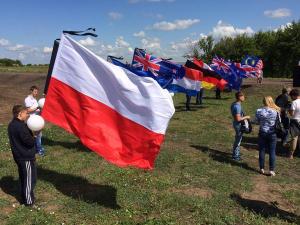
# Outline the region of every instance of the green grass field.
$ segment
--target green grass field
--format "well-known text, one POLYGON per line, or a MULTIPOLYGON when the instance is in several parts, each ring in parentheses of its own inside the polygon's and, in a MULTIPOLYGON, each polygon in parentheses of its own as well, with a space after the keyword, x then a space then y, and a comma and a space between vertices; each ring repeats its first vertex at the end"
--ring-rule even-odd
MULTIPOLYGON (((185 96, 179 94, 174 97, 176 112, 170 123, 166 138, 156 162, 156 168, 150 172, 131 168, 119 168, 107 162, 81 145, 77 138, 54 126, 47 126, 44 132, 44 144, 47 150, 46 158, 37 158, 38 181, 35 191, 37 204, 41 210, 31 210, 22 206, 12 207, 17 202, 18 190, 17 169, 12 159, 6 134, 6 126, 0 126, 0 224, 92 224, 143 224, 147 225, 172 224, 300 224, 300 157, 290 160, 282 156, 277 156, 276 177, 258 175, 257 129, 245 137, 242 146, 242 162, 231 161, 231 148, 234 137, 229 107, 233 99, 233 93, 224 93, 221 100, 214 100, 214 92, 206 91, 203 106, 192 105, 192 112, 184 112, 185 96)), ((252 116, 261 103, 264 95, 276 96, 281 89, 279 85, 245 87, 246 98, 243 111, 252 116)))

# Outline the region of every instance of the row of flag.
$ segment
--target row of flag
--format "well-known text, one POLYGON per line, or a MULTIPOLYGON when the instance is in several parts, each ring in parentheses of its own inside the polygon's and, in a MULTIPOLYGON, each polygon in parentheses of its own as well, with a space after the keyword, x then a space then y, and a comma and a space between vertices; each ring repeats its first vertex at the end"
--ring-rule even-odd
POLYGON ((202 88, 211 88, 216 87, 223 89, 227 85, 232 85, 233 79, 225 77, 219 70, 229 71, 233 74, 237 73, 231 65, 229 66, 219 58, 222 64, 215 59, 212 67, 199 60, 188 61, 182 66, 171 61, 153 56, 142 49, 135 49, 132 63, 127 65, 114 57, 109 57, 109 62, 98 56, 67 35, 62 34, 51 76, 42 115, 47 121, 59 126, 78 137, 84 145, 110 162, 121 167, 130 166, 145 169, 152 169, 165 135, 169 122, 175 111, 172 98, 169 91, 178 92, 184 92, 190 95, 195 95, 202 88), (218 69, 212 68, 219 65, 218 69))
POLYGON ((262 61, 258 58, 250 56, 246 56, 241 63, 230 62, 218 57, 214 57, 210 66, 198 59, 194 59, 193 61, 187 60, 185 65, 177 64, 169 60, 157 57, 148 53, 143 49, 136 48, 133 55, 133 59, 131 64, 125 64, 115 57, 108 56, 108 60, 114 64, 127 69, 139 76, 146 76, 154 79, 164 88, 172 92, 182 92, 192 96, 196 95, 200 90, 202 88, 207 89, 218 88, 222 90, 226 87, 230 89, 240 90, 243 78, 253 77, 257 77, 261 75, 263 66, 262 61))

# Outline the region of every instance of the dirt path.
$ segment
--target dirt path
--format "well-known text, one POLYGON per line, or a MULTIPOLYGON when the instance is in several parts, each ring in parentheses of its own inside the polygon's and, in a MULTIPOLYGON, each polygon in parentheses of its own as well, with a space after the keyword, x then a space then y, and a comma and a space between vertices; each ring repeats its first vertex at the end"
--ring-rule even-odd
POLYGON ((33 84, 39 87, 42 93, 44 88, 44 84, 46 79, 46 74, 31 74, 27 73, 25 74, 5 73, 1 73, 0 76, 0 114, 0 124, 7 124, 11 117, 11 109, 14 104, 24 104, 24 98, 28 95, 29 89, 33 84))

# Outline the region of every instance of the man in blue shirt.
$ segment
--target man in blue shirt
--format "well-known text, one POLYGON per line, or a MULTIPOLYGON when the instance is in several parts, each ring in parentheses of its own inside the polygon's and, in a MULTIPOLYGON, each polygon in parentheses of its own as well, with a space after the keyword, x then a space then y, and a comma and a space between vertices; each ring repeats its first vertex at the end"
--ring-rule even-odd
POLYGON ((239 91, 235 94, 236 100, 236 101, 232 103, 231 108, 231 112, 233 119, 233 127, 235 131, 236 135, 235 136, 235 140, 233 146, 232 158, 237 161, 240 161, 240 145, 242 140, 242 136, 243 134, 241 131, 241 121, 246 119, 250 119, 250 116, 244 116, 244 115, 241 104, 245 99, 245 97, 243 93, 239 91))

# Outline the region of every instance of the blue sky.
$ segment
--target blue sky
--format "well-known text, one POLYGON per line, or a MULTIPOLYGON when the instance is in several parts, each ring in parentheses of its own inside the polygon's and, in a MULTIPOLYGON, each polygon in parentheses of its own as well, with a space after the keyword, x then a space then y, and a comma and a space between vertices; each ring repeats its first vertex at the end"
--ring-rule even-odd
POLYGON ((99 0, 72 1, 68 0, 55 0, 51 1, 33 0, 19 1, 11 0, 1 2, 0 25, 0 58, 6 57, 19 59, 24 63, 49 63, 53 40, 59 37, 62 30, 80 30, 94 26, 97 30, 98 38, 76 38, 84 45, 103 57, 112 54, 119 56, 123 56, 127 59, 132 58, 132 50, 136 47, 145 48, 159 56, 172 57, 179 62, 194 42, 208 35, 212 35, 217 40, 225 36, 235 36, 242 33, 250 35, 260 30, 273 30, 285 25, 294 20, 300 20, 300 0, 263 0, 241 1, 234 0, 230 1, 174 0, 113 0, 109 1, 99 0))

